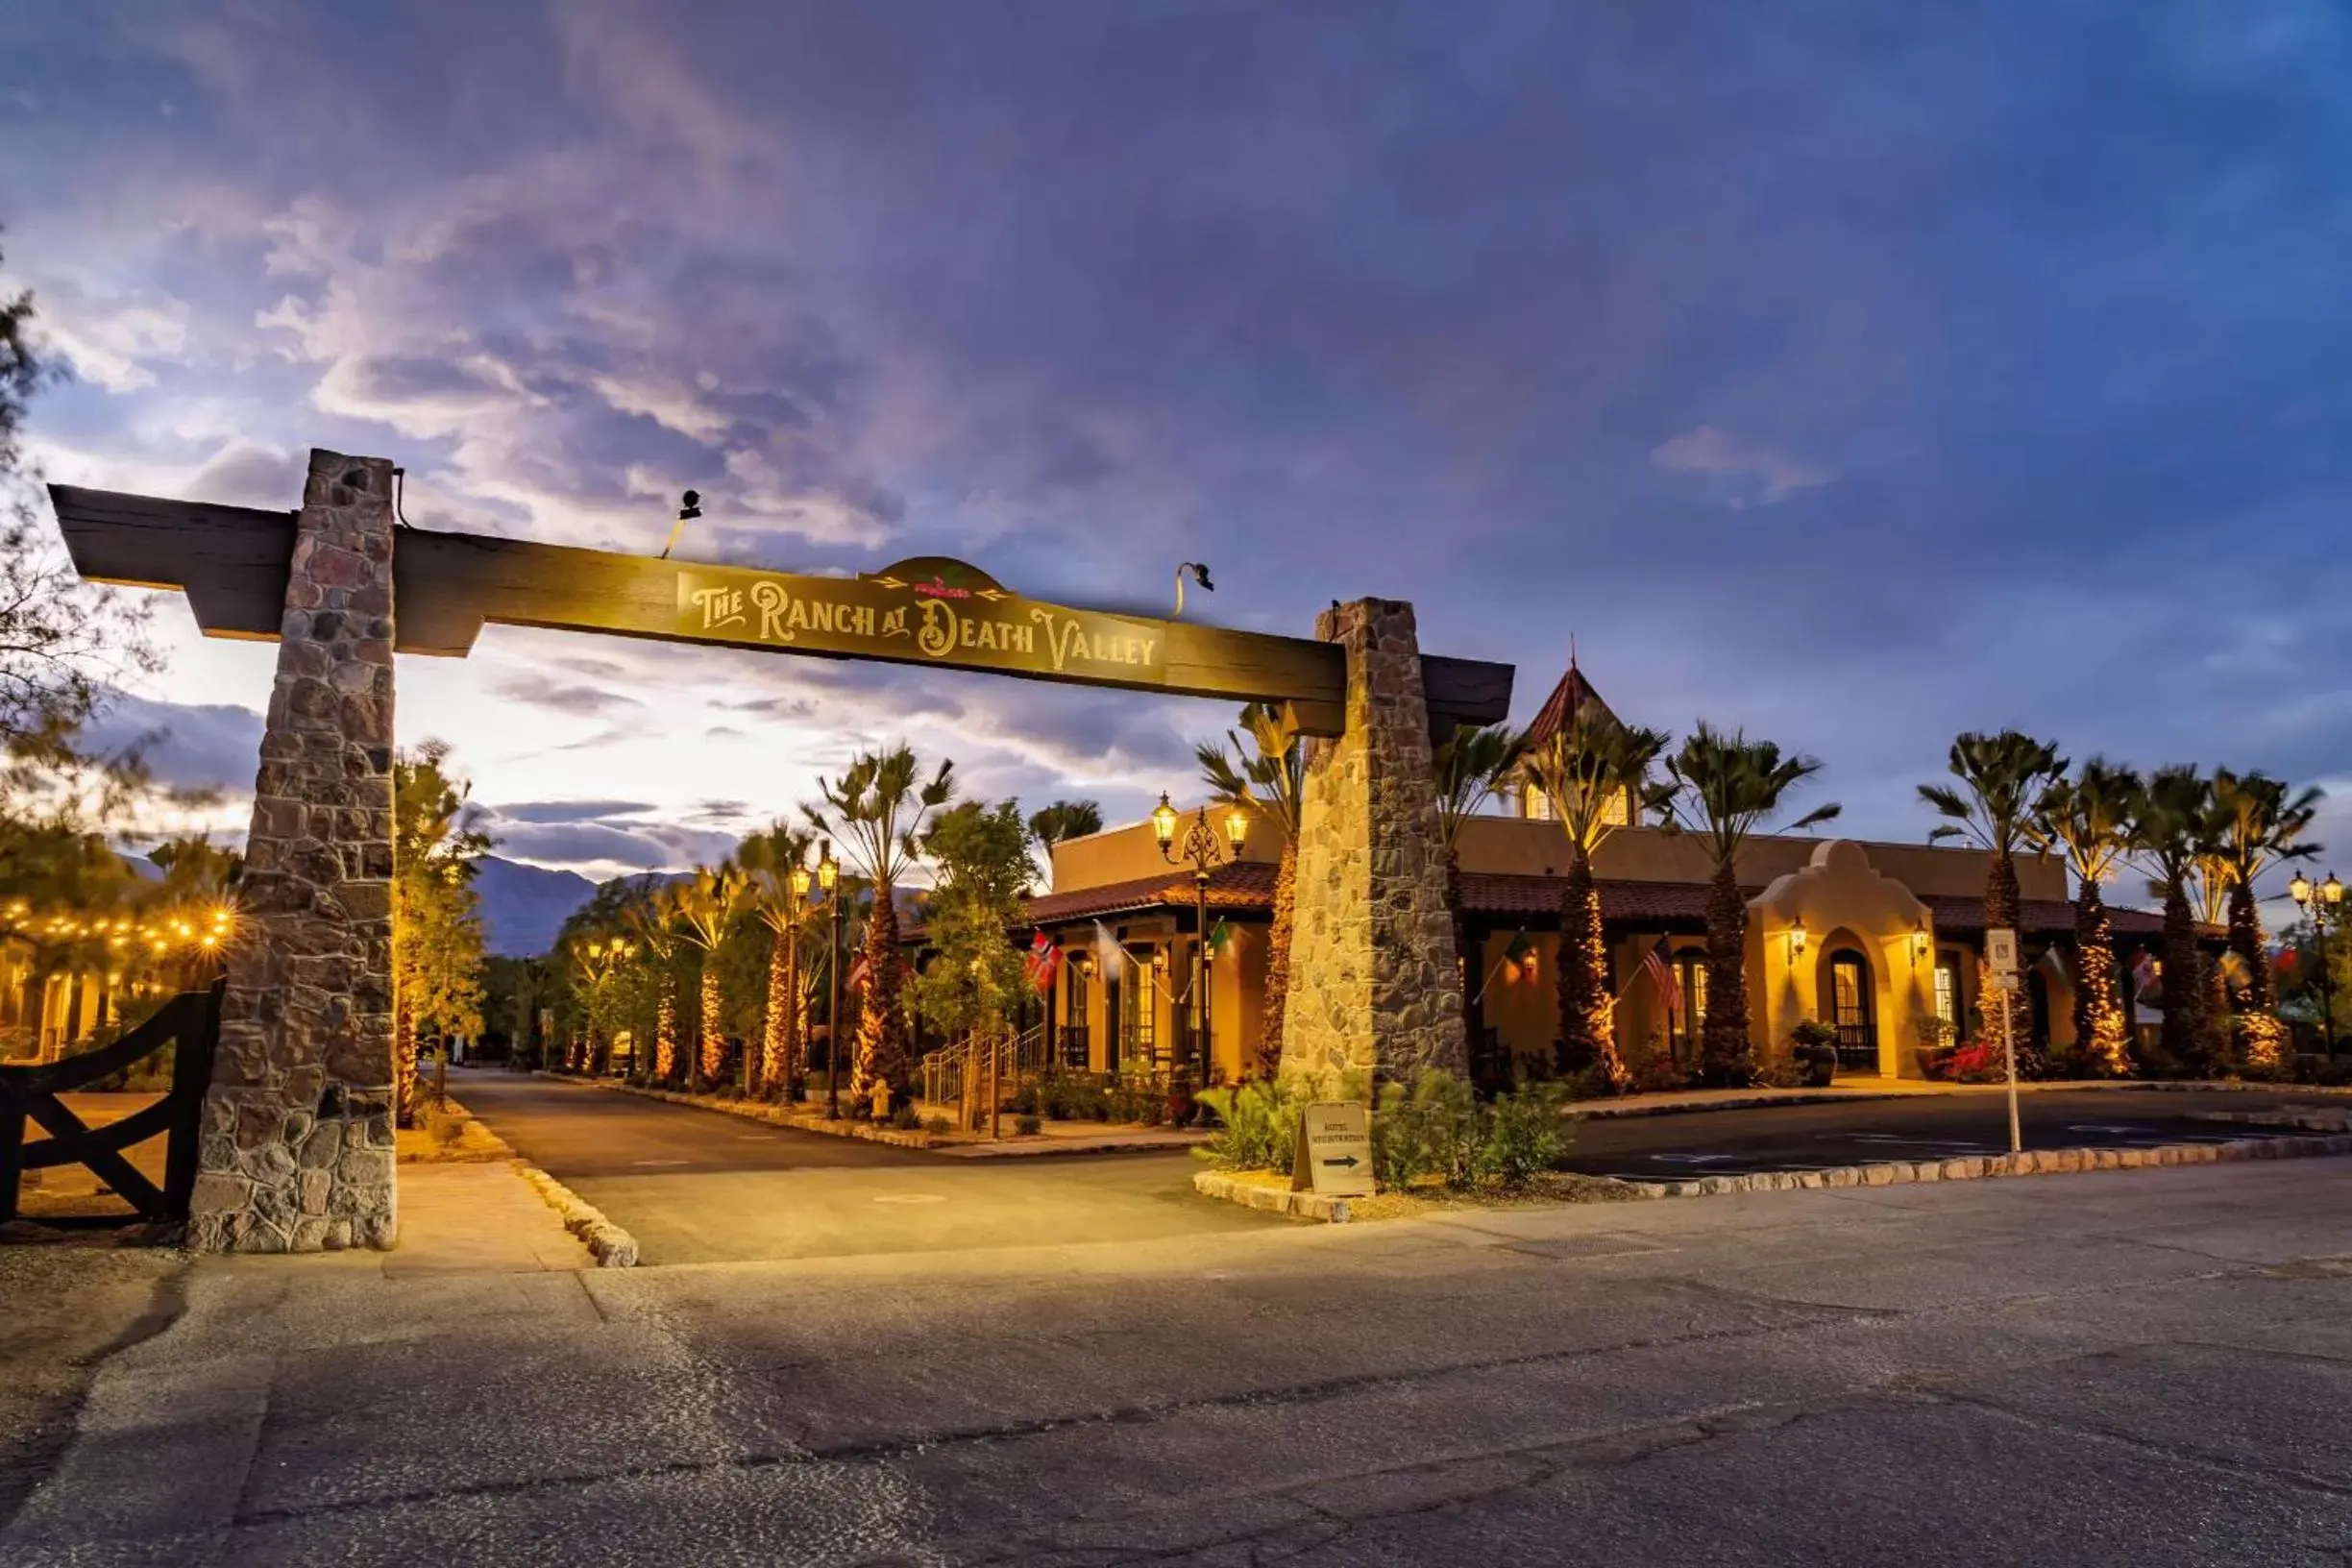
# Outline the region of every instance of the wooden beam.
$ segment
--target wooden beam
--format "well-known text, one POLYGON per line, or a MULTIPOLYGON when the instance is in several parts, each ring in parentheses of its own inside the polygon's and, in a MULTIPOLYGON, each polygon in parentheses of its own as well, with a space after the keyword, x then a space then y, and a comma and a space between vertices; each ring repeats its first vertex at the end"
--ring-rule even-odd
MULTIPOLYGON (((1302 734, 1335 734, 1345 708, 1345 657, 1335 644, 1058 605, 1008 592, 972 568, 928 558, 852 579, 645 557, 488 536, 401 528, 395 546, 396 649, 406 653, 464 657, 487 624, 591 631, 665 641, 989 671, 1035 679, 1289 706, 1290 722, 1302 734)), ((294 515, 52 485, 52 499, 75 566, 90 580, 185 590, 200 626, 210 636, 277 637, 294 535, 294 515)), ((1424 656, 1432 727, 1500 722, 1509 707, 1510 666, 1424 656)))

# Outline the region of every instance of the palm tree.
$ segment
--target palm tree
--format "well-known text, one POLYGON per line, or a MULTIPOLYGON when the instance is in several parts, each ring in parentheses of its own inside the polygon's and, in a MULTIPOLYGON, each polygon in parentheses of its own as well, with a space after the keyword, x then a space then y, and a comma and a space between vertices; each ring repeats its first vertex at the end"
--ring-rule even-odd
POLYGON ((1561 899, 1557 987, 1562 1066, 1571 1071, 1596 1068, 1612 1092, 1623 1089, 1630 1077, 1615 1041, 1614 1009, 1598 890, 1592 872, 1592 857, 1615 828, 1633 821, 1635 805, 1651 794, 1652 771, 1670 739, 1664 731, 1624 724, 1598 703, 1588 700, 1572 720, 1529 756, 1529 772, 1550 799, 1569 845, 1568 873, 1561 899))
POLYGON ((699 1073, 706 1084, 715 1089, 724 1068, 724 1036, 718 953, 747 901, 747 886, 743 871, 730 864, 714 868, 698 868, 691 880, 677 885, 674 894, 674 912, 680 938, 702 952, 699 978, 699 1073))
POLYGON ((923 818, 953 799, 952 761, 943 761, 930 780, 922 782, 912 747, 902 744, 890 751, 859 754, 836 784, 821 778, 818 786, 825 809, 804 806, 802 812, 816 831, 841 841, 845 855, 870 882, 873 904, 865 931, 867 967, 851 1078, 851 1093, 861 1105, 869 1102, 875 1081, 887 1082, 894 1099, 909 1090, 912 1075, 907 1018, 898 999, 901 980, 894 890, 897 878, 915 862, 923 818))
POLYGON ((772 1095, 800 1079, 804 1072, 800 1009, 799 949, 809 922, 806 866, 816 836, 779 822, 744 840, 736 857, 746 872, 752 911, 772 935, 767 976, 767 995, 759 1073, 760 1091, 772 1095), (795 871, 802 878, 796 887, 795 871))
MULTIPOLYGON (((1228 731, 1229 747, 1203 743, 1195 750, 1203 778, 1220 802, 1246 805, 1254 816, 1272 824, 1282 837, 1268 943, 1258 1066, 1261 1073, 1270 1078, 1280 1069, 1295 907, 1297 847, 1305 769, 1304 746, 1286 733, 1274 709, 1261 702, 1244 706, 1239 722, 1250 742, 1245 751, 1240 734, 1228 731)), ((1207 953, 1207 933, 1201 933, 1202 950, 1207 953)))
POLYGON ((2056 778, 2043 790, 2027 828, 2029 841, 2039 852, 2063 851, 2075 877, 2074 940, 2076 970, 2072 1011, 2076 1044, 2099 1072, 2119 1076, 2130 1071, 2129 1036, 2119 988, 2111 924, 2099 889, 2117 870, 2129 845, 2132 823, 2140 813, 2141 779, 2130 769, 2095 757, 2082 764, 2074 778, 2056 778))
POLYGON ((632 934, 649 959, 655 971, 657 1000, 654 1048, 649 1059, 641 1052, 639 1071, 666 1083, 673 1081, 676 1073, 678 1045, 675 975, 673 964, 679 944, 674 887, 666 886, 649 890, 626 907, 624 917, 632 934))
MULTIPOLYGON (((1689 833, 1702 841, 1713 865, 1706 909, 1706 1011, 1702 1029, 1701 1071, 1703 1081, 1718 1087, 1742 1087, 1752 1080, 1754 1068, 1745 980, 1746 905, 1738 881, 1736 859, 1743 845, 1779 807, 1782 798, 1793 787, 1820 772, 1821 762, 1802 755, 1782 756, 1776 744, 1748 741, 1739 731, 1727 737, 1702 721, 1677 752, 1664 758, 1665 785, 1652 792, 1645 804, 1664 811, 1669 831, 1689 833)), ((1800 831, 1837 818, 1842 807, 1830 802, 1789 823, 1786 831, 1800 831)))
POLYGON ((2226 915, 2229 947, 2244 970, 2238 1027, 2242 1041, 2245 1065, 2266 1071, 2280 1066, 2289 1035, 2275 1012, 2276 1000, 2254 887, 2259 876, 2273 864, 2313 857, 2321 846, 2302 840, 2325 796, 2313 786, 2290 797, 2287 784, 2257 772, 2242 775, 2217 769, 2212 780, 2216 845, 2225 870, 2228 891, 2226 915))
POLYGON ((1491 726, 1458 725, 1449 738, 1433 746, 1433 763, 1441 839, 1446 855, 1446 895, 1458 969, 1468 999, 1475 977, 1464 916, 1458 842, 1463 822, 1473 816, 1502 788, 1526 757, 1527 735, 1500 724, 1491 726))
POLYGON ((1049 852, 1053 845, 1066 840, 1092 835, 1103 830, 1103 820, 1100 805, 1091 799, 1079 800, 1057 800, 1032 814, 1028 820, 1029 830, 1049 852))
MULTIPOLYGON (((1930 842, 1953 838, 1968 839, 1992 856, 1982 901, 1986 930, 2019 929, 2021 897, 2015 867, 2015 853, 2032 843, 2030 827, 2034 807, 2046 786, 2064 776, 2068 765, 2051 743, 2041 742, 2014 729, 1993 735, 1964 731, 1950 746, 1948 767, 1960 785, 1921 784, 1918 794, 1948 821, 1929 832, 1930 842)), ((2021 991, 2005 993, 2007 1040, 2021 1051, 2030 1044, 2032 1024, 2031 1002, 2021 991)), ((2001 994, 1991 984, 1989 969, 1980 963, 1980 995, 1988 999, 2001 994)))
POLYGON ((2201 856, 2209 851, 2215 824, 2212 785, 2191 766, 2161 767, 2148 777, 2132 828, 2130 853, 2162 892, 2164 954, 2162 1048, 2175 1065, 2207 1067, 2217 1054, 2212 1047, 2207 999, 2199 980, 2200 958, 2188 890, 2201 856))

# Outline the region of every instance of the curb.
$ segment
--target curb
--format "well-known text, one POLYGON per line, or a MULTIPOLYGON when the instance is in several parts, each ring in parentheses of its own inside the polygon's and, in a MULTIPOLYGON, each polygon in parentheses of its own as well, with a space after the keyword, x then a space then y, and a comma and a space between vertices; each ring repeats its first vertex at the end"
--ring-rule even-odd
POLYGON ((1212 1169, 1194 1173, 1193 1184, 1196 1191, 1210 1197, 1250 1208, 1327 1223, 1345 1223, 1351 1221, 1351 1199, 1292 1190, 1245 1182, 1231 1174, 1212 1169))
POLYGON ((639 1262, 639 1248, 635 1238, 546 1172, 524 1159, 513 1160, 513 1168, 536 1189, 541 1198, 562 1217, 566 1230, 581 1241, 601 1267, 633 1267, 639 1262))
MULTIPOLYGON (((1933 1099, 1972 1092, 2000 1092, 2004 1086, 1998 1083, 1960 1086, 1941 1090, 1825 1090, 1748 1094, 1710 1102, 1636 1105, 1606 1099, 1569 1102, 1562 1108, 1567 1115, 1598 1119, 1703 1114, 1713 1112, 1831 1104, 1861 1104, 1933 1099)), ((2056 1092, 2260 1092, 2338 1098, 2352 1097, 2352 1089, 2231 1080, 2034 1080, 2018 1085, 2021 1093, 2056 1092)))
POLYGON ((919 1150, 930 1150, 936 1146, 933 1135, 922 1131, 872 1126, 869 1123, 795 1117, 782 1107, 763 1102, 700 1095, 599 1079, 573 1079, 595 1088, 732 1115, 775 1126, 830 1136, 855 1139, 919 1150))
MULTIPOLYGON (((2245 1139, 2218 1144, 2168 1144, 2148 1148, 2073 1148, 1920 1162, 1889 1162, 1801 1171, 1745 1173, 1668 1182, 1616 1181, 1631 1196, 1646 1199, 1697 1197, 1816 1188, 1846 1188, 2217 1164, 2352 1154, 2352 1130, 2335 1130, 2330 1137, 2245 1139)), ((1194 1187, 1202 1194, 1247 1207, 1330 1222, 1349 1220, 1348 1201, 1243 1183, 1224 1172, 1197 1172, 1194 1187)), ((2325 1112, 2288 1121, 2269 1121, 2255 1113, 2214 1113, 2209 1119, 2331 1130, 2352 1123, 2352 1113, 2325 1112)))

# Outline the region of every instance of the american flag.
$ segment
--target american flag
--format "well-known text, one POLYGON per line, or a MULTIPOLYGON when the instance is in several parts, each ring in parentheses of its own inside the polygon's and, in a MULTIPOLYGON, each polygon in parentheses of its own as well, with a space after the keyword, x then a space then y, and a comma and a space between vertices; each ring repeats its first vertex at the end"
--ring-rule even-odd
POLYGON ((1671 1015, 1679 1016, 1683 1006, 1681 988, 1672 967, 1666 960, 1668 948, 1667 939, 1662 938, 1646 955, 1642 964, 1661 1002, 1671 1015))
POLYGON ((1025 966, 1027 976, 1034 988, 1041 993, 1052 986, 1061 953, 1046 933, 1040 929, 1035 932, 1025 966))

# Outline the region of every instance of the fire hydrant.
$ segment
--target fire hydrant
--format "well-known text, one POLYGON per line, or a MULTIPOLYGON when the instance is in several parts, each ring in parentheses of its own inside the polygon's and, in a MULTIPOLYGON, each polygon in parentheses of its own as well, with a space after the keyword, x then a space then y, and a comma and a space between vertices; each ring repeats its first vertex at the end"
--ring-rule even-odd
POLYGON ((878 1078, 872 1088, 872 1119, 877 1122, 885 1122, 889 1119, 891 1109, 891 1088, 887 1080, 878 1078))

